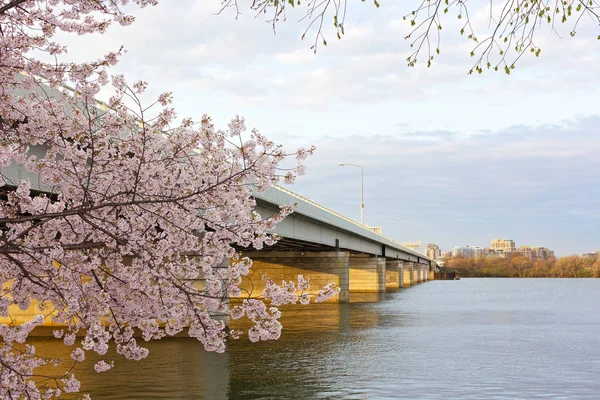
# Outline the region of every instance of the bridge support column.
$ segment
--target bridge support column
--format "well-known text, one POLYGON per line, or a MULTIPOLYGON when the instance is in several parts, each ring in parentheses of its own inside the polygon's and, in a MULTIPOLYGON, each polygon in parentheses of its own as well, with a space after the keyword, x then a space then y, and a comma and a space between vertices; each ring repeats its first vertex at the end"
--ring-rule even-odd
POLYGON ((349 264, 349 291, 358 293, 381 292, 385 292, 386 288, 386 261, 384 257, 371 256, 366 254, 360 254, 356 255, 350 255, 349 264))
POLYGON ((386 260, 385 267, 385 276, 386 290, 392 290, 397 289, 401 287, 401 277, 402 261, 398 260, 386 260))
POLYGON ((398 272, 399 270, 399 286, 401 289, 404 285, 405 279, 404 267, 404 263, 403 261, 399 261, 398 272))
MULTIPOLYGON (((266 284, 262 279, 263 273, 280 285, 282 280, 297 282, 299 274, 310 280, 310 294, 315 295, 323 286, 334 281, 341 289, 340 293, 326 302, 347 303, 349 298, 349 252, 298 252, 276 251, 251 251, 241 253, 253 260, 253 264, 247 277, 244 278, 240 288, 248 290, 253 298, 261 297, 266 284)), ((249 296, 244 290, 241 297, 249 296)))
POLYGON ((411 286, 413 283, 413 263, 411 262, 404 262, 403 267, 403 275, 404 277, 403 282, 403 286, 411 286))

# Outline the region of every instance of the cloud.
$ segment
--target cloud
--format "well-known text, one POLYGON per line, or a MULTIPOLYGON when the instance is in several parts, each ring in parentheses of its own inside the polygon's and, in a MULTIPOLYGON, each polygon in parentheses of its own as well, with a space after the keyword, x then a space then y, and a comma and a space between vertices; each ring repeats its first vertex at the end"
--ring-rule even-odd
MULTIPOLYGON (((149 96, 172 90, 179 114, 198 118, 206 112, 222 127, 236 113, 247 117, 249 126, 256 126, 268 136, 289 147, 317 144, 317 154, 308 161, 308 173, 294 189, 331 208, 358 218, 359 175, 355 169, 337 167, 338 162, 365 163, 366 221, 398 236, 407 229, 396 218, 410 215, 424 240, 437 241, 446 248, 463 243, 484 243, 492 236, 512 235, 524 245, 529 239, 564 252, 593 250, 593 239, 577 232, 598 232, 600 145, 597 136, 600 76, 593 67, 600 59, 594 27, 583 25, 575 38, 560 39, 545 26, 539 31, 540 59, 526 54, 509 77, 500 72, 468 77, 467 72, 474 60, 468 56, 474 45, 461 35, 456 13, 448 13, 443 20, 441 51, 431 67, 406 68, 406 59, 412 50, 404 38, 411 28, 401 17, 410 11, 409 5, 383 3, 379 9, 368 3, 349 3, 343 39, 337 40, 330 24, 324 25, 328 46, 320 46, 316 55, 310 49, 314 36, 299 40, 306 24, 297 22, 302 14, 293 9, 274 35, 269 24, 245 9, 238 20, 230 10, 217 16, 221 0, 183 0, 136 11, 137 22, 127 28, 115 27, 105 35, 90 38, 69 36, 71 59, 87 60, 123 45, 129 50, 115 70, 134 80, 143 79, 150 81, 149 96), (578 239, 574 245, 562 241, 567 234, 578 239)), ((488 1, 478 1, 470 6, 479 36, 488 28, 488 1)))
POLYGON ((329 138, 317 142, 317 152, 307 163, 307 175, 292 189, 332 209, 355 218, 358 214, 360 176, 356 168, 339 168, 337 162, 349 162, 365 164, 365 219, 370 225, 382 226, 391 236, 403 235, 403 227, 394 220, 398 216, 409 216, 420 223, 419 231, 423 240, 436 242, 447 249, 459 244, 470 243, 485 245, 491 238, 507 232, 522 245, 534 243, 548 246, 563 254, 593 250, 596 238, 581 237, 574 243, 568 244, 562 240, 567 228, 570 235, 577 237, 577 232, 600 227, 600 175, 599 141, 595 129, 600 123, 600 117, 594 116, 543 127, 517 126, 484 134, 462 137, 454 132, 413 132, 406 137, 447 137, 453 139, 434 141, 405 140, 403 136, 355 136, 329 138))

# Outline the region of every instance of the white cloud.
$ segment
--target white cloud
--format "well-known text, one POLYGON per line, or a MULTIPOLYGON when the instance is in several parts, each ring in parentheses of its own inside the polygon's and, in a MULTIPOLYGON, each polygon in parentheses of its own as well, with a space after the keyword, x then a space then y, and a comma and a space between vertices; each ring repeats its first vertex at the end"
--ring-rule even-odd
MULTIPOLYGON (((596 36, 584 25, 575 38, 561 39, 544 27, 539 33, 538 43, 543 49, 540 59, 526 54, 512 74, 486 73, 482 76, 466 76, 473 61, 469 56, 473 44, 461 35, 455 12, 444 17, 441 50, 430 69, 421 64, 414 68, 405 67, 411 49, 404 37, 411 29, 402 16, 410 11, 410 5, 383 3, 378 10, 372 4, 350 3, 345 25, 346 35, 338 41, 330 24, 325 25, 328 47, 320 46, 316 56, 310 49, 314 37, 299 41, 306 24, 296 22, 301 14, 292 12, 274 35, 268 24, 245 9, 238 20, 230 10, 216 17, 221 0, 183 0, 175 2, 164 1, 157 7, 136 12, 138 21, 128 28, 114 27, 108 34, 94 38, 70 37, 72 59, 92 59, 123 44, 129 51, 117 68, 132 80, 145 79, 150 82, 150 94, 173 90, 179 114, 197 118, 208 111, 220 126, 236 113, 247 117, 249 126, 255 126, 288 146, 315 143, 319 147, 299 188, 312 198, 342 212, 354 212, 356 203, 348 183, 357 184, 353 171, 334 168, 337 161, 365 162, 369 189, 368 213, 380 212, 373 224, 385 225, 385 214, 417 213, 428 230, 422 234, 434 239, 441 220, 448 225, 442 238, 450 244, 477 242, 464 231, 481 232, 483 225, 461 226, 455 221, 477 220, 502 225, 502 229, 520 230, 519 223, 539 212, 561 216, 571 209, 598 210, 598 157, 600 144, 591 132, 597 132, 598 119, 580 119, 581 115, 598 115, 597 100, 600 96, 600 76, 594 67, 600 57, 596 36), (506 212, 514 216, 513 220, 501 221, 506 212), (449 243, 455 234, 458 242, 449 243)), ((478 30, 487 30, 488 1, 473 4, 470 11, 478 30)), ((547 245, 559 245, 558 236, 549 234, 547 245)), ((547 222, 539 235, 553 230, 547 222)))

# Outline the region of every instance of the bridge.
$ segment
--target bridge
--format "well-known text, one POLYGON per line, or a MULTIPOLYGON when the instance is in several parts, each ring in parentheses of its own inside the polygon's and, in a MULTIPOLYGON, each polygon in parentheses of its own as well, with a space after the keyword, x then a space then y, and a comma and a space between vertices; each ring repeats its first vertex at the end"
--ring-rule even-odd
POLYGON ((257 204, 257 212, 264 218, 276 213, 281 205, 296 204, 295 212, 278 224, 273 232, 282 237, 274 246, 257 251, 243 251, 243 255, 250 257, 253 262, 248 282, 243 282, 241 286, 254 296, 260 296, 265 286, 261 278, 264 273, 274 280, 296 281, 299 273, 310 279, 312 295, 327 283, 334 282, 340 287, 341 291, 332 301, 344 303, 349 301, 351 293, 380 293, 433 279, 433 273, 437 268, 435 261, 371 229, 299 195, 280 187, 273 187, 263 192, 254 194, 257 204))
MULTIPOLYGON (((253 267, 241 286, 244 296, 261 297, 265 284, 261 277, 266 274, 275 281, 296 281, 300 274, 311 280, 311 294, 315 294, 322 286, 334 281, 342 291, 330 301, 345 303, 349 301, 351 293, 381 293, 433 279, 433 273, 437 268, 435 261, 371 229, 299 195, 280 187, 272 187, 261 193, 253 193, 257 203, 256 210, 264 219, 278 212, 280 205, 295 204, 295 212, 278 224, 274 230, 281 238, 275 245, 265 249, 241 252, 253 260, 253 267)), ((5 183, 14 185, 24 179, 30 180, 32 189, 42 191, 48 191, 37 175, 25 170, 23 166, 13 163, 1 170, 5 183)), ((40 147, 34 147, 31 152, 43 158, 45 151, 40 147)))
MULTIPOLYGON (((333 281, 342 289, 332 301, 347 303, 351 293, 379 293, 433 279, 433 273, 437 268, 436 262, 392 239, 299 195, 280 187, 272 187, 261 193, 253 193, 257 203, 257 212, 264 218, 278 212, 280 205, 296 204, 295 212, 278 224, 273 232, 280 236, 281 240, 273 246, 256 251, 243 251, 243 255, 254 260, 249 277, 241 285, 251 296, 260 297, 265 285, 262 277, 265 273, 274 280, 296 281, 300 273, 311 280, 312 295, 321 287, 333 281)), ((1 171, 5 184, 14 185, 25 179, 30 180, 32 189, 42 192, 50 190, 39 177, 13 162, 1 171)), ((41 158, 46 154, 43 146, 33 146, 29 152, 41 158)), ((62 96, 58 90, 48 87, 46 95, 62 96)), ((107 106, 99 101, 98 107, 105 110, 107 106)))

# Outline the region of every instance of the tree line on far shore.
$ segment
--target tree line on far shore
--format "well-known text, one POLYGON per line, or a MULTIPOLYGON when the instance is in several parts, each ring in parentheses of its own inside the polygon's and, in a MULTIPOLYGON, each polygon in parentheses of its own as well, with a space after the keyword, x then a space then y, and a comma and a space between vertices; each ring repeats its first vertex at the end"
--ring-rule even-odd
POLYGON ((543 277, 566 278, 600 278, 600 255, 595 258, 589 257, 583 257, 575 255, 558 258, 549 258, 545 260, 539 260, 533 261, 523 256, 516 256, 504 258, 493 257, 465 258, 459 257, 445 260, 444 269, 457 271, 461 277, 543 277))

